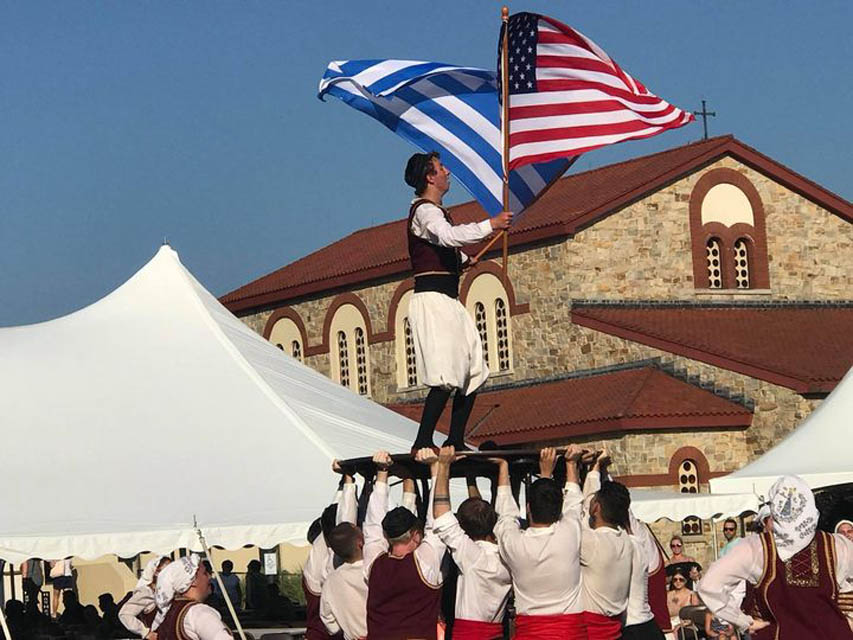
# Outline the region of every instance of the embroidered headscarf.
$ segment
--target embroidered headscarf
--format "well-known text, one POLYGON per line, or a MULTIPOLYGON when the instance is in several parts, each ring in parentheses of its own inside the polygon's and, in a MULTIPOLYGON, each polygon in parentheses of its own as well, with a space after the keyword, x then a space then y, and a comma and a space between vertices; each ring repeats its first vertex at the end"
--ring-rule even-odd
POLYGON ((846 524, 847 525, 851 527, 853 527, 853 521, 846 519, 842 519, 835 525, 834 532, 836 533, 840 533, 839 530, 841 526, 846 524))
POLYGON ((190 587, 195 579, 200 563, 199 555, 193 554, 171 563, 162 570, 158 576, 155 600, 158 608, 165 614, 168 610, 176 596, 186 592, 190 587))
POLYGON ((816 532, 819 514, 812 491, 804 481, 796 475, 781 476, 772 486, 769 494, 770 510, 773 521, 773 535, 779 556, 784 562, 810 544, 816 532))
POLYGON ((136 588, 138 589, 143 587, 150 586, 154 579, 157 568, 166 557, 167 556, 156 556, 147 563, 137 583, 136 588))

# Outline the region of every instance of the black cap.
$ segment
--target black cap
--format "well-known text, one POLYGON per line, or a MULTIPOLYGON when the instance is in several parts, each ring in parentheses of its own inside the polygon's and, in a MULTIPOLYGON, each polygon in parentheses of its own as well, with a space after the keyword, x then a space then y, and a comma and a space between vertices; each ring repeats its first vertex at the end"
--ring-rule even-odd
POLYGON ((414 527, 417 522, 416 516, 410 511, 404 507, 397 507, 386 514, 382 521, 382 525, 383 531, 388 538, 397 538, 408 532, 414 527))
POLYGON ((407 163, 404 176, 405 183, 414 189, 418 189, 419 183, 424 175, 427 168, 431 163, 431 154, 421 153, 415 153, 410 158, 407 163))

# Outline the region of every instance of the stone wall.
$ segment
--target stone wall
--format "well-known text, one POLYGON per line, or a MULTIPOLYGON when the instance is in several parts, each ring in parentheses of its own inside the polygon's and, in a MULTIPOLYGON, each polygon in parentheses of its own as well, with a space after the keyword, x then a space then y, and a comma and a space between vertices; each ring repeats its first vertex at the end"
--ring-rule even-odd
MULTIPOLYGON (((530 312, 512 316, 513 373, 491 379, 490 384, 522 380, 657 357, 690 375, 696 375, 755 401, 754 425, 744 433, 637 434, 614 439, 611 445, 618 462, 636 473, 664 473, 668 464, 667 450, 698 439, 714 470, 730 470, 761 454, 797 425, 817 404, 785 388, 575 325, 571 321, 571 299, 660 300, 695 300, 689 219, 689 195, 705 171, 725 166, 745 174, 757 188, 765 208, 771 291, 764 299, 853 299, 853 226, 731 158, 725 158, 662 189, 577 233, 574 238, 525 248, 510 255, 510 276, 518 303, 530 303, 530 312)), ((370 343, 372 398, 381 403, 422 397, 423 389, 397 391, 394 341, 370 343)), ((373 334, 393 328, 394 319, 388 317, 390 302, 400 280, 350 289, 364 302, 373 334)), ((308 335, 306 351, 322 343, 324 319, 335 295, 300 300, 290 305, 302 318, 308 335)), ((329 376, 330 365, 328 352, 306 357, 305 363, 329 376)), ((245 322, 261 334, 271 311, 244 316, 245 322)))

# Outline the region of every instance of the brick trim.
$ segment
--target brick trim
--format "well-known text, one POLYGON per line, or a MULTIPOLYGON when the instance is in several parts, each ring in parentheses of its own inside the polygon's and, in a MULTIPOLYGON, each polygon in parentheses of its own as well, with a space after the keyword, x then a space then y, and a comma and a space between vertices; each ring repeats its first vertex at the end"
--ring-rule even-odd
POLYGON ((620 476, 615 479, 629 487, 642 487, 647 486, 652 487, 667 486, 672 487, 678 485, 678 469, 682 462, 689 459, 696 463, 699 484, 706 484, 709 479, 719 477, 730 473, 730 471, 723 471, 711 472, 707 458, 701 450, 692 446, 682 446, 674 452, 670 459, 667 474, 632 474, 620 476))
POLYGON ((375 335, 374 342, 394 341, 396 334, 396 316, 401 299, 406 293, 414 288, 414 278, 410 277, 400 282, 395 290, 389 303, 386 321, 386 331, 375 335))
POLYGON ((743 237, 750 244, 749 255, 750 259, 749 268, 750 289, 770 289, 769 270, 764 207, 757 189, 744 174, 729 168, 718 168, 706 172, 697 182, 690 196, 689 205, 689 216, 693 265, 694 287, 698 289, 709 289, 706 253, 707 242, 712 238, 718 238, 721 246, 721 266, 723 289, 736 289, 734 262, 734 242, 743 237), (729 227, 718 222, 701 223, 701 206, 710 189, 720 184, 730 184, 741 190, 747 198, 753 211, 753 225, 739 223, 729 227))
POLYGON ((476 266, 468 270, 460 286, 459 297, 460 302, 465 305, 467 301, 467 297, 474 280, 480 275, 486 273, 492 274, 502 282, 508 299, 510 316, 514 316, 531 312, 529 303, 518 304, 516 298, 511 279, 508 277, 504 280, 504 271, 499 265, 489 259, 478 263, 476 266))
POLYGON ((286 307, 275 310, 270 316, 263 329, 263 337, 268 341, 274 326, 279 320, 286 318, 292 320, 297 327, 302 341, 303 349, 303 354, 308 347, 307 332, 304 323, 296 310, 290 307, 286 307))
POLYGON ((368 345, 376 342, 372 328, 369 313, 365 304, 357 295, 351 292, 346 292, 340 294, 333 299, 326 312, 324 319, 322 334, 322 343, 305 348, 305 356, 326 354, 330 352, 330 338, 329 334, 333 318, 337 310, 342 306, 346 304, 351 304, 356 307, 361 314, 365 322, 366 336, 368 345))

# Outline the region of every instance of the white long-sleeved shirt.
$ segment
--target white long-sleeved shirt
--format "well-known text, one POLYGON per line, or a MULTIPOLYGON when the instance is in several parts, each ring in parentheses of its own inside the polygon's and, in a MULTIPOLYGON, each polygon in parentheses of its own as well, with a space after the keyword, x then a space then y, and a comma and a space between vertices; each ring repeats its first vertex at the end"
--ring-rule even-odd
POLYGON ((232 640, 233 636, 222 620, 219 612, 207 605, 200 603, 189 607, 183 621, 183 627, 184 635, 190 640, 232 640))
POLYGON ((346 640, 356 640, 367 636, 366 608, 368 591, 364 573, 364 561, 360 560, 356 562, 342 564, 329 575, 323 587, 320 603, 320 618, 331 635, 343 631, 346 640))
MULTIPOLYGON (((389 546, 382 529, 382 520, 388 510, 388 482, 377 481, 374 485, 368 504, 366 516, 362 527, 365 541, 364 548, 364 570, 365 580, 369 579, 370 569, 375 559, 388 550, 389 546)), ((414 552, 423 577, 430 585, 437 586, 443 582, 442 561, 446 548, 444 544, 433 531, 433 517, 432 513, 434 492, 430 492, 430 499, 425 524, 423 540, 414 552)))
POLYGON ((562 516, 557 522, 547 527, 531 527, 522 531, 519 524, 520 512, 509 486, 498 486, 496 498, 496 510, 500 516, 495 529, 501 555, 512 575, 517 613, 524 615, 549 615, 582 613, 584 609, 582 596, 580 566, 581 528, 578 515, 582 509, 583 498, 579 485, 568 482, 564 490, 562 516))
POLYGON ((602 527, 593 529, 589 525, 587 516, 589 502, 602 485, 599 471, 592 471, 587 474, 584 486, 585 506, 584 513, 578 516, 582 529, 581 560, 582 587, 585 610, 610 617, 622 615, 627 610, 632 579, 634 555, 634 545, 626 531, 620 528, 602 527))
POLYGON ((131 596, 121 608, 118 614, 119 620, 127 630, 144 638, 147 636, 150 630, 139 618, 140 614, 152 612, 156 606, 154 590, 149 586, 135 588, 131 596))
POLYGON ((634 566, 632 571, 630 592, 625 625, 630 626, 644 623, 654 618, 653 612, 650 606, 648 594, 648 575, 661 567, 662 560, 656 541, 647 524, 636 519, 633 512, 629 510, 629 522, 631 530, 631 538, 634 545, 634 566))
POLYGON ((455 614, 456 619, 486 622, 498 622, 502 620, 512 582, 509 570, 501 559, 498 545, 488 541, 474 541, 464 532, 453 512, 447 512, 434 521, 435 532, 448 548, 459 570, 456 595, 455 614))
MULTIPOLYGON (((476 223, 452 225, 446 220, 442 211, 437 205, 430 203, 424 203, 418 207, 412 219, 411 228, 413 235, 438 246, 456 248, 477 243, 489 236, 493 230, 489 219, 476 223)), ((467 257, 463 252, 462 257, 463 262, 467 261, 467 257)))
MULTIPOLYGON (((711 564, 698 586, 698 592, 705 605, 718 617, 743 630, 747 629, 754 619, 739 609, 731 593, 745 580, 756 586, 763 574, 764 552, 759 535, 751 535, 744 538, 723 557, 711 564)), ((840 590, 849 589, 853 582, 853 543, 840 534, 833 534, 835 543, 835 558, 836 580, 840 590)))
MULTIPOLYGON (((334 568, 334 554, 326 543, 324 534, 319 534, 312 545, 307 561, 303 568, 303 578, 308 589, 315 595, 320 595, 324 581, 334 568)), ((345 522, 356 523, 357 510, 356 487, 355 483, 344 484, 342 489, 337 493, 334 502, 339 505, 336 514, 336 525, 345 522)))

